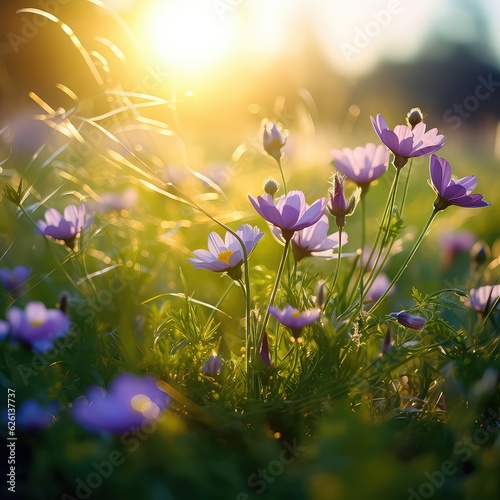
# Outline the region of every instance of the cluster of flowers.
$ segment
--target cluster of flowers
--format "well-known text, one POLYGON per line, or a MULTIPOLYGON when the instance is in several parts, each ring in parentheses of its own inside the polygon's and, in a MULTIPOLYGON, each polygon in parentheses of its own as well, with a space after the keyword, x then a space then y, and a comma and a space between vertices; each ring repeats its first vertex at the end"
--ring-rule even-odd
MULTIPOLYGON (((290 246, 295 262, 311 257, 342 258, 341 249, 349 240, 343 229, 346 223, 345 218, 353 213, 360 198, 368 191, 370 184, 386 172, 389 162, 389 150, 394 154, 393 165, 399 172, 411 158, 430 155, 430 183, 436 194, 434 213, 453 205, 472 208, 488 206, 482 195, 472 193, 477 180, 473 175, 457 180, 452 178, 450 163, 434 154, 444 145, 444 137, 434 129, 427 131, 420 112, 413 109, 409 114, 407 125, 398 125, 391 131, 381 114, 371 121, 382 145, 369 144, 362 147, 332 151, 336 169, 328 199, 324 196, 309 205, 302 190, 293 190, 273 199, 279 187, 276 181, 269 179, 265 182, 263 195, 248 198, 254 209, 270 226, 272 232, 287 250, 290 246), (344 194, 344 182, 347 177, 358 186, 348 200, 344 194), (337 231, 329 235, 329 223, 326 210, 334 217, 337 231)), ((89 430, 120 433, 147 420, 154 420, 167 408, 169 399, 161 383, 151 378, 122 373, 112 381, 107 392, 99 387, 89 388, 86 398, 82 397, 71 405, 70 412, 76 421, 89 430)), ((52 348, 55 340, 69 332, 72 324, 63 307, 49 310, 42 302, 29 302, 24 309, 12 307, 6 311, 6 321, 0 320, 0 339, 27 346, 37 352, 44 352, 52 348)), ((243 266, 248 267, 248 258, 264 234, 258 228, 246 224, 234 231, 228 230, 223 240, 215 231, 208 235, 208 250, 198 249, 190 260, 195 268, 227 273, 234 280, 242 283, 243 266)), ((90 226, 93 218, 83 205, 68 205, 62 214, 53 208, 46 211, 45 219, 36 222, 37 232, 50 239, 62 242, 73 252, 79 235, 90 226)), ((321 307, 301 311, 287 303, 282 310, 273 305, 274 295, 266 312, 290 330, 295 340, 299 339, 303 328, 321 318, 321 307)), ((0 269, 0 282, 13 298, 18 298, 30 278, 31 268, 17 266, 12 269, 0 269)), ((500 284, 471 290, 467 304, 482 314, 499 304, 500 284)), ((264 149, 281 165, 280 161, 286 138, 274 123, 264 131, 264 149)), ((44 407, 33 401, 28 401, 25 408, 27 427, 36 427, 36 420, 48 424, 57 412, 55 406, 44 407)), ((401 311, 388 316, 405 327, 421 331, 425 326, 426 319, 401 311)), ((221 370, 221 361, 214 351, 202 369, 205 374, 214 378, 221 370)), ((271 366, 265 319, 259 344, 260 356, 265 365, 271 366)), ((131 201, 106 199, 109 208, 131 201)))
MULTIPOLYGON (((296 263, 308 256, 336 257, 333 250, 347 244, 347 234, 343 232, 346 217, 353 213, 360 198, 368 191, 370 184, 386 172, 389 162, 389 150, 394 154, 393 165, 399 172, 412 158, 430 155, 430 184, 437 196, 434 202, 434 215, 452 205, 470 208, 489 206, 481 194, 471 194, 476 185, 476 177, 471 175, 457 180, 452 178, 450 163, 434 154, 444 145, 444 138, 435 128, 427 131, 421 111, 416 107, 407 115, 407 125, 397 125, 392 131, 381 114, 371 120, 375 131, 383 144, 377 145, 370 143, 360 147, 332 151, 336 170, 334 174, 328 200, 322 197, 308 206, 303 192, 298 190, 289 191, 275 200, 274 196, 278 189, 278 183, 272 179, 267 179, 264 184, 264 194, 255 198, 249 196, 250 202, 259 215, 269 223, 272 233, 285 245, 291 244, 296 263), (347 201, 344 192, 344 182, 346 177, 359 186, 347 201), (328 235, 329 224, 325 209, 333 216, 338 229, 336 233, 328 235)), ((257 228, 244 225, 234 232, 239 238, 228 232, 224 242, 216 232, 209 233, 208 250, 196 250, 190 260, 194 267, 227 273, 232 279, 240 280, 242 276, 242 265, 263 235, 257 228)), ((289 328, 296 339, 300 336, 302 328, 320 318, 320 309, 300 311, 288 304, 281 310, 271 304, 267 312, 276 317, 280 323, 289 328)), ((485 311, 493 304, 498 305, 500 284, 471 290, 467 305, 478 311, 485 311)), ((281 171, 280 161, 287 136, 274 124, 268 124, 264 130, 263 143, 265 151, 278 162, 281 171)), ((416 330, 422 330, 425 325, 425 318, 414 316, 404 311, 389 315, 404 326, 416 330)), ((265 364, 269 364, 267 335, 264 330, 260 352, 265 364)), ((213 355, 203 370, 213 375, 213 355)), ((392 285, 384 275, 380 275, 387 294, 392 285)), ((385 295, 379 291, 378 296, 385 295)))

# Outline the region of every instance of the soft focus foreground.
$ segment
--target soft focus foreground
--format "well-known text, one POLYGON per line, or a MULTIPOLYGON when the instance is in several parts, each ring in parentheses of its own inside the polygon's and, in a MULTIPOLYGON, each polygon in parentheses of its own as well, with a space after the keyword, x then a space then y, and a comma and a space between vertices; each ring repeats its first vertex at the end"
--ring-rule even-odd
MULTIPOLYGON (((180 27, 186 14, 175 2, 159 2, 155 17, 169 21, 168 37, 152 16, 146 31, 165 50, 163 62, 149 52, 131 9, 125 24, 111 3, 58 1, 9 11, 3 22, 8 44, 6 91, 12 98, 2 119, 1 288, 0 336, 3 432, 8 441, 6 490, 27 498, 273 499, 390 498, 498 498, 500 458, 500 307, 497 173, 499 161, 488 137, 495 136, 494 112, 476 129, 465 125, 457 132, 451 121, 416 107, 409 89, 390 101, 377 88, 365 89, 340 117, 329 108, 326 89, 296 89, 284 79, 291 100, 281 96, 280 79, 250 88, 243 70, 237 79, 227 68, 244 64, 219 49, 231 35, 231 16, 237 19, 240 2, 214 2, 200 22, 188 16, 207 48, 188 44, 180 27), (51 48, 67 66, 50 61, 52 72, 41 81, 30 80, 19 61, 36 65, 35 43, 51 48), (229 80, 216 91, 214 68, 229 80), (207 21, 216 15, 218 31, 207 21)), ((494 93, 497 80, 481 76, 480 85, 494 93)), ((429 87, 429 108, 437 110, 429 87)), ((394 1, 386 11, 398 15, 394 1)))

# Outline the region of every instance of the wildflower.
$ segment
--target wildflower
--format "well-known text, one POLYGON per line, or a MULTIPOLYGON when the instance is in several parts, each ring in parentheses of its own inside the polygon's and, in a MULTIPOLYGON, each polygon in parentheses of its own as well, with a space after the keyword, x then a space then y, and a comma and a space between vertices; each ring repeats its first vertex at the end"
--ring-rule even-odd
MULTIPOLYGON (((367 291, 365 296, 367 300, 376 301, 381 297, 390 285, 390 281, 386 274, 380 272, 373 281, 373 282, 367 291)), ((394 293, 394 287, 387 293, 390 295, 394 293)))
POLYGON ((299 338, 302 328, 318 320, 321 312, 317 309, 308 310, 301 312, 297 309, 293 308, 291 305, 287 304, 282 312, 279 308, 272 306, 269 307, 269 312, 275 317, 285 326, 290 328, 295 339, 299 338))
POLYGON ((471 175, 455 181, 451 179, 451 166, 446 160, 435 155, 431 155, 430 162, 430 170, 431 184, 433 189, 437 195, 434 206, 437 211, 443 210, 449 206, 453 205, 470 208, 476 208, 489 206, 481 194, 470 194, 475 187, 477 182, 475 176, 471 175))
POLYGON ((272 365, 270 358, 269 350, 268 337, 267 332, 264 332, 260 352, 260 356, 262 361, 267 367, 271 367, 272 365))
POLYGON ((65 335, 69 331, 70 325, 70 319, 59 309, 47 309, 43 303, 34 301, 27 304, 24 311, 16 307, 10 308, 6 313, 7 318, 13 340, 28 343, 36 352, 46 352, 52 348, 54 340, 65 335))
POLYGON ((55 421, 60 409, 60 403, 56 401, 52 401, 46 405, 42 405, 33 399, 28 399, 21 404, 16 414, 16 424, 30 431, 41 431, 51 426, 55 421))
POLYGON ((169 401, 169 397, 154 378, 147 376, 138 376, 128 373, 121 373, 112 380, 107 391, 101 387, 95 386, 89 388, 86 395, 81 397, 74 401, 69 412, 75 421, 90 432, 107 431, 113 433, 121 433, 143 425, 158 418, 161 412, 167 408, 169 401))
POLYGON ((5 289, 15 298, 19 296, 22 291, 24 285, 28 279, 33 269, 21 265, 17 265, 11 270, 4 268, 0 269, 0 282, 5 289))
POLYGON ((85 205, 82 204, 78 207, 74 205, 70 205, 65 208, 63 215, 54 208, 48 209, 45 213, 45 221, 39 220, 36 224, 39 232, 49 238, 57 240, 62 240, 70 249, 74 249, 76 237, 82 230, 90 225, 93 217, 87 217, 85 205))
POLYGON ((357 147, 353 149, 347 148, 340 150, 335 149, 331 152, 334 158, 335 168, 366 191, 370 183, 380 177, 387 170, 388 166, 389 157, 387 149, 384 145, 375 146, 375 144, 369 143, 362 147, 357 147))
POLYGON ((317 308, 321 309, 325 306, 328 296, 328 288, 327 284, 325 280, 320 279, 317 283, 315 289, 314 301, 317 308))
POLYGON ((306 203, 303 191, 293 190, 282 196, 276 200, 276 204, 271 196, 267 193, 262 196, 258 196, 256 201, 250 195, 249 198, 256 211, 266 220, 280 229, 283 237, 287 242, 291 239, 295 231, 299 231, 316 223, 323 215, 326 204, 326 199, 322 198, 318 199, 310 206, 306 203))
POLYGON ((474 266, 479 267, 488 261, 491 257, 491 251, 487 244, 483 241, 477 241, 472 247, 470 251, 470 256, 471 262, 474 266))
MULTIPOLYGON (((208 251, 203 249, 196 250, 192 253, 196 256, 188 259, 195 268, 211 270, 217 272, 227 272, 233 279, 237 280, 241 278, 241 268, 244 258, 243 250, 240 243, 233 234, 227 232, 224 241, 216 232, 211 232, 208 237, 208 251)), ((251 252, 264 233, 260 232, 258 228, 248 225, 244 225, 236 230, 236 234, 241 238, 246 248, 247 254, 251 252)))
MULTIPOLYGON (((311 226, 295 233, 292 238, 292 249, 295 260, 298 262, 303 258, 307 256, 326 257, 333 257, 333 250, 339 246, 339 231, 328 236, 329 224, 327 216, 323 215, 320 220, 311 226)), ((343 232, 342 237, 341 246, 345 245, 348 240, 348 235, 343 232)))
POLYGON ((130 210, 136 203, 138 198, 138 194, 136 190, 132 188, 127 188, 123 193, 119 194, 111 192, 103 193, 100 200, 97 205, 100 212, 111 211, 113 210, 119 212, 123 210, 130 210))
POLYGON ((279 160, 281 156, 281 148, 286 144, 287 135, 284 131, 280 132, 276 124, 269 121, 264 127, 263 140, 263 145, 266 152, 275 159, 279 160))
POLYGON ((420 331, 424 328, 426 322, 425 318, 420 317, 412 315, 404 311, 397 313, 392 313, 389 315, 396 318, 399 323, 407 328, 420 331))
POLYGON ((385 337, 381 347, 381 350, 380 355, 382 356, 388 354, 389 352, 392 348, 394 343, 392 339, 391 338, 391 331, 390 324, 387 329, 385 337))
POLYGON ((386 120, 382 115, 378 114, 376 118, 370 117, 373 126, 380 139, 395 155, 394 162, 394 166, 399 169, 405 166, 409 158, 416 157, 425 156, 435 152, 443 146, 444 142, 444 135, 439 135, 436 128, 430 130, 426 132, 426 125, 422 121, 416 124, 413 129, 405 125, 397 125, 393 131, 389 129, 386 120))
POLYGON ((486 285, 475 289, 471 289, 469 293, 469 298, 465 300, 465 304, 478 312, 486 314, 494 305, 496 309, 500 309, 500 285, 489 286, 491 285, 486 285))
POLYGON ((333 185, 330 189, 330 203, 328 207, 329 212, 335 217, 337 227, 340 229, 345 226, 345 217, 351 215, 354 211, 360 198, 361 189, 357 188, 352 194, 347 203, 346 201, 344 191, 344 182, 345 176, 341 176, 337 171, 333 177, 333 185))
POLYGON ((468 231, 454 231, 452 232, 444 233, 439 239, 439 243, 443 251, 443 263, 445 267, 449 267, 452 264, 459 253, 465 251, 470 251, 476 239, 475 235, 468 231))
POLYGON ((212 354, 207 361, 204 366, 202 370, 206 375, 211 377, 213 378, 220 373, 221 363, 220 359, 215 352, 213 350, 212 354))

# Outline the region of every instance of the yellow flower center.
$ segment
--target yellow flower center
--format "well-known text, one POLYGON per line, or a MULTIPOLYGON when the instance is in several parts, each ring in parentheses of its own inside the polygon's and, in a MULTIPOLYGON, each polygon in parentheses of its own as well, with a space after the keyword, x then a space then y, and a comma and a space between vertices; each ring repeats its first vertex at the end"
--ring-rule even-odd
POLYGON ((226 250, 219 253, 217 259, 227 264, 229 264, 229 261, 231 256, 234 252, 230 250, 226 250))
POLYGON ((302 316, 301 315, 300 311, 296 311, 291 313, 292 317, 298 318, 302 316))
POLYGON ((39 327, 43 322, 39 320, 31 320, 30 322, 33 327, 39 327))

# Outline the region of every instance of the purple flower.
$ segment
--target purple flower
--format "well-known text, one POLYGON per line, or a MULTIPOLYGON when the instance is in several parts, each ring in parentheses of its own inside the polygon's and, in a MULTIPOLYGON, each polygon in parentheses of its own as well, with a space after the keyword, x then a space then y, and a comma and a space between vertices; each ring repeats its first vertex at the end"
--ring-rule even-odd
POLYGON ((268 339, 268 337, 267 332, 264 332, 260 352, 260 356, 262 361, 267 367, 271 367, 272 365, 270 358, 268 339))
MULTIPOLYGON (((366 299, 373 301, 377 301, 380 298, 390 285, 390 281, 386 274, 380 272, 377 276, 368 290, 366 290, 366 299)), ((390 295, 394 293, 394 287, 387 293, 390 295)))
POLYGON ((4 268, 0 269, 0 281, 4 288, 15 298, 19 296, 22 291, 23 286, 28 279, 32 271, 32 269, 21 265, 17 265, 11 270, 4 268))
POLYGON ((500 301, 497 302, 500 296, 500 285, 495 285, 493 286, 487 285, 475 289, 471 289, 469 293, 469 298, 465 300, 465 304, 478 312, 486 314, 493 306, 496 303, 495 309, 500 309, 500 301))
POLYGON ((335 162, 335 168, 361 187, 366 190, 371 182, 380 177, 387 170, 389 158, 387 148, 382 145, 376 146, 372 143, 368 143, 363 147, 357 147, 353 149, 345 148, 341 150, 333 149, 332 152, 335 162))
POLYGON ((271 156, 278 160, 281 156, 281 148, 286 144, 287 134, 279 131, 277 125, 269 121, 264 127, 263 140, 263 145, 266 152, 271 156))
POLYGON ((214 350, 211 355, 205 364, 202 370, 206 375, 213 378, 220 373, 221 363, 220 359, 214 350))
POLYGON ((437 211, 443 210, 451 205, 470 208, 476 208, 489 206, 481 194, 470 194, 476 186, 477 181, 475 176, 471 175, 455 181, 451 179, 451 166, 446 160, 435 155, 431 155, 430 162, 430 174, 432 186, 437 195, 434 206, 437 211))
POLYGON ((444 233, 439 239, 439 243, 443 251, 443 256, 442 258, 444 267, 449 267, 453 262, 459 253, 465 251, 471 251, 473 245, 476 240, 476 236, 472 233, 468 231, 451 231, 453 232, 444 233))
POLYGON ((256 211, 266 220, 280 229, 285 240, 290 240, 295 231, 299 231, 316 223, 323 215, 326 204, 326 198, 317 199, 310 207, 306 203, 303 191, 293 190, 277 199, 276 204, 271 196, 267 193, 262 196, 258 196, 256 201, 250 195, 249 198, 256 211))
POLYGON ((31 431, 40 431, 46 429, 54 423, 60 410, 60 403, 57 401, 52 401, 46 405, 42 405, 33 399, 28 399, 21 404, 17 412, 16 418, 16 422, 19 426, 27 429, 31 431))
POLYGON ((352 194, 348 201, 346 202, 344 191, 344 182, 345 176, 341 176, 337 171, 333 177, 333 185, 330 191, 330 203, 328 207, 329 212, 335 217, 337 227, 340 229, 345 226, 345 217, 351 215, 354 211, 360 198, 361 192, 361 188, 357 188, 352 194))
POLYGON ((415 316, 408 313, 404 311, 397 313, 392 313, 389 315, 396 318, 399 323, 407 328, 420 331, 424 328, 426 322, 425 318, 415 316))
POLYGON ((317 309, 308 310, 301 312, 297 309, 294 308, 290 305, 288 303, 282 311, 278 308, 274 306, 269 306, 269 312, 275 317, 285 326, 290 328, 295 339, 299 338, 302 328, 318 320, 321 312, 317 309))
MULTIPOLYGON (((333 257, 333 249, 339 247, 339 231, 328 236, 329 224, 327 216, 323 215, 320 220, 311 226, 296 232, 292 238, 292 249, 295 260, 298 262, 303 258, 307 256, 324 257, 333 257)), ((345 245, 348 240, 348 235, 342 232, 342 239, 341 246, 345 245)))
POLYGON ((70 413, 75 421, 90 432, 107 431, 113 433, 122 433, 142 425, 146 422, 153 421, 167 408, 170 398, 154 378, 147 376, 138 376, 128 373, 121 373, 112 380, 107 391, 101 387, 95 386, 89 388, 85 397, 81 397, 74 401, 70 409, 70 413))
POLYGON ((425 156, 435 152, 443 146, 444 142, 444 135, 438 135, 437 129, 432 129, 426 132, 426 126, 424 122, 417 123, 413 129, 405 125, 397 125, 393 131, 389 129, 385 119, 381 114, 377 114, 376 120, 370 117, 373 126, 380 139, 395 155, 394 162, 394 166, 399 169, 405 166, 409 158, 416 157, 425 156))
MULTIPOLYGON (((244 259, 243 250, 240 243, 233 234, 227 232, 224 241, 216 232, 211 232, 208 237, 208 250, 200 249, 193 251, 195 257, 188 259, 195 268, 201 269, 205 269, 217 272, 227 272, 233 279, 237 279, 241 278, 241 265, 244 259)), ((244 225, 236 230, 236 234, 241 238, 246 248, 247 254, 251 252, 264 233, 260 232, 258 228, 248 225, 244 225)))
POLYGON ((13 340, 28 343, 36 352, 44 352, 52 348, 54 340, 64 335, 69 331, 70 325, 70 319, 59 309, 47 309, 43 303, 39 302, 31 302, 26 305, 24 311, 16 307, 9 308, 6 314, 13 340))
POLYGON ((48 209, 45 213, 45 221, 39 220, 36 224, 39 232, 49 238, 57 240, 62 240, 70 249, 74 248, 77 235, 85 228, 89 226, 92 220, 92 216, 87 218, 85 204, 78 207, 74 205, 68 205, 64 210, 63 215, 54 208, 48 209))
POLYGON ((122 210, 130 210, 136 203, 138 198, 138 194, 136 190, 132 188, 127 188, 124 192, 119 194, 111 192, 103 193, 100 200, 97 204, 97 207, 100 212, 110 211, 113 210, 119 212, 122 210))

